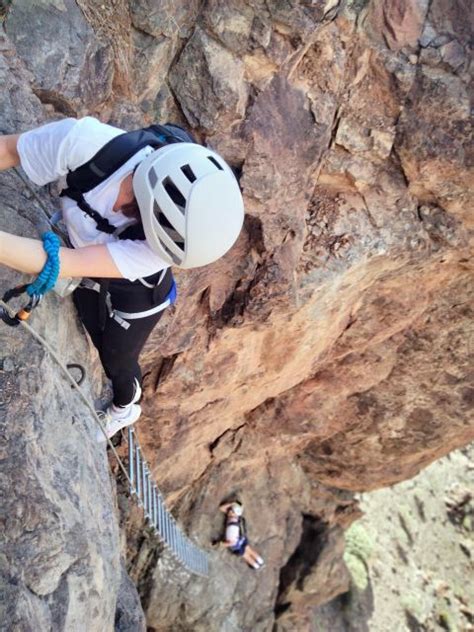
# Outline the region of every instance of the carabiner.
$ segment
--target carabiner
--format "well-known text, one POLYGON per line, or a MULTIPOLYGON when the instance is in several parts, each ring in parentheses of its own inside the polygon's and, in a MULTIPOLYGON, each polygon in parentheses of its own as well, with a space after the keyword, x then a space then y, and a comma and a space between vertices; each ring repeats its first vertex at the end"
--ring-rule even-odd
MULTIPOLYGON (((26 306, 22 307, 12 318, 5 308, 0 307, 0 318, 8 325, 14 327, 18 326, 21 321, 26 321, 29 317, 32 311, 40 302, 42 297, 39 295, 32 295, 30 298, 26 306)), ((2 298, 3 302, 8 303, 13 298, 17 297, 26 292, 27 285, 21 285, 6 291, 2 298)))

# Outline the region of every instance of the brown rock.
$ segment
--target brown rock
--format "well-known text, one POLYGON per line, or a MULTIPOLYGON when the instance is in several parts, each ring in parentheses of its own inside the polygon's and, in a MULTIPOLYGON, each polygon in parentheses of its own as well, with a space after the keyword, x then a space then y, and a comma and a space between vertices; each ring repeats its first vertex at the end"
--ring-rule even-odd
POLYGON ((171 65, 175 56, 183 41, 190 36, 199 11, 199 4, 198 0, 177 2, 144 0, 140 2, 131 3, 130 7, 132 24, 135 28, 132 32, 133 53, 131 91, 134 99, 139 102, 154 100, 160 88, 164 86, 171 65))
POLYGON ((472 144, 469 139, 472 132, 472 125, 468 91, 461 79, 442 70, 422 67, 414 84, 399 122, 397 140, 397 149, 405 174, 409 181, 409 191, 421 201, 436 203, 454 216, 465 222, 467 227, 472 225, 472 216, 468 200, 472 198, 472 144))
POLYGON ((396 51, 404 48, 415 49, 418 45, 429 4, 429 0, 379 0, 370 2, 367 20, 374 38, 382 36, 390 49, 396 51))

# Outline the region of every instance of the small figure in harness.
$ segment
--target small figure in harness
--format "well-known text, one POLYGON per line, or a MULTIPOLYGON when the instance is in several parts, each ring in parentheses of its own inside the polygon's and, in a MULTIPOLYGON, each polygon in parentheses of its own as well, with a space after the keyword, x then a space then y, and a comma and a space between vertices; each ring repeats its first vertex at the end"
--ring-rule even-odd
POLYGON ((229 549, 234 555, 241 556, 250 567, 256 570, 260 569, 264 564, 263 558, 249 545, 246 530, 245 519, 243 516, 243 507, 240 502, 236 501, 222 504, 219 508, 222 512, 226 514, 225 531, 224 539, 221 541, 221 545, 229 549))

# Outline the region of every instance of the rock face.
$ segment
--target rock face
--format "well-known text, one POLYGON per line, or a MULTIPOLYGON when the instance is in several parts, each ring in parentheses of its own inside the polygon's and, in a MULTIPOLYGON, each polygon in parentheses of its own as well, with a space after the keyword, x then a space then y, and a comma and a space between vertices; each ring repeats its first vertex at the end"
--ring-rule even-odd
MULTIPOLYGON (((347 589, 349 579, 342 561, 343 531, 359 513, 352 492, 373 489, 406 479, 434 460, 473 439, 471 366, 472 278, 469 251, 472 223, 472 143, 470 139, 470 4, 462 0, 361 0, 307 2, 145 2, 79 3, 12 0, 5 13, 2 66, 9 89, 0 106, 4 129, 21 129, 62 113, 98 112, 105 119, 130 127, 159 117, 185 122, 240 170, 248 217, 240 240, 224 260, 207 268, 177 274, 181 299, 160 323, 145 351, 145 415, 139 423, 139 436, 155 474, 178 518, 210 553, 212 573, 207 581, 178 577, 163 565, 151 541, 132 538, 127 565, 140 590, 150 630, 305 630, 311 625, 311 609, 347 589), (222 524, 216 508, 222 499, 238 495, 244 502, 252 541, 266 559, 266 568, 256 577, 238 560, 210 547, 222 524), (75 52, 76 38, 69 38, 62 54, 75 60, 60 76, 39 66, 45 50, 57 51, 46 26, 27 32, 28 22, 50 25, 50 19, 81 35, 83 48, 75 52), (43 108, 30 89, 47 105, 43 108)), ((119 584, 118 555, 110 568, 119 584)))
MULTIPOLYGON (((0 629, 10 632, 39 630, 103 632, 114 629, 117 617, 117 629, 130 632, 144 629, 144 619, 136 591, 121 566, 121 546, 115 498, 115 486, 110 475, 105 451, 96 444, 94 423, 89 413, 43 348, 23 328, 11 329, 2 323, 0 330, 0 350, 1 552, 0 557, 0 629), (126 607, 126 617, 121 614, 126 607)), ((43 107, 30 88, 33 78, 18 60, 14 49, 4 35, 0 34, 0 85, 9 89, 2 89, 0 100, 1 125, 4 132, 28 128, 44 119, 43 107)), ((78 362, 89 365, 96 379, 99 375, 70 301, 60 303, 57 297, 50 296, 34 319, 35 329, 61 353, 64 362, 78 362)), ((0 229, 29 236, 44 228, 43 212, 14 172, 6 172, 0 178, 0 229)), ((0 293, 20 282, 20 276, 2 267, 0 274, 0 293)), ((92 375, 83 388, 92 397, 94 380, 92 375)), ((51 208, 47 195, 41 195, 43 204, 51 208)))
POLYGON ((112 84, 112 60, 111 51, 98 40, 92 29, 84 19, 79 8, 74 0, 61 0, 31 1, 27 0, 13 3, 5 24, 5 29, 8 36, 15 46, 17 53, 34 76, 32 87, 35 92, 44 103, 50 103, 59 111, 71 115, 93 109, 110 95, 112 84))

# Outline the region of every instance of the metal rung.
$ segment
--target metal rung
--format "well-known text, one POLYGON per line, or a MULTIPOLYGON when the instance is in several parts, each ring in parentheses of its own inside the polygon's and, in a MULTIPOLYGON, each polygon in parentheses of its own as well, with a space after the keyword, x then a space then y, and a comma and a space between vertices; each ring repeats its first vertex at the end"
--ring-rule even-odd
POLYGON ((136 483, 137 496, 139 504, 143 504, 141 502, 141 459, 140 448, 138 444, 136 444, 135 449, 135 457, 136 455, 135 461, 136 483))
POLYGON ((152 489, 152 523, 155 528, 157 525, 156 508, 157 510, 156 503, 156 496, 154 483, 153 482, 152 489))
POLYGON ((151 494, 151 473, 148 466, 147 466, 146 470, 147 474, 147 499, 148 513, 149 519, 151 522, 152 517, 152 513, 151 494))
POLYGON ((164 533, 165 539, 168 544, 170 544, 170 523, 169 514, 165 509, 163 506, 164 512, 164 526, 165 524, 164 533))
POLYGON ((146 493, 147 484, 146 469, 146 463, 144 459, 143 458, 141 463, 142 467, 142 494, 141 496, 144 508, 145 514, 145 516, 147 512, 146 493))
POLYGON ((134 436, 133 427, 129 426, 128 431, 128 447, 129 469, 129 474, 131 490, 134 495, 136 492, 135 483, 134 460, 134 436))
POLYGON ((149 472, 149 479, 148 477, 149 483, 148 489, 149 507, 149 524, 153 526, 153 498, 151 493, 152 485, 151 476, 151 472, 149 472))
POLYGON ((158 525, 157 523, 159 533, 163 535, 164 528, 163 513, 163 509, 161 496, 158 491, 157 493, 158 511, 158 525))

